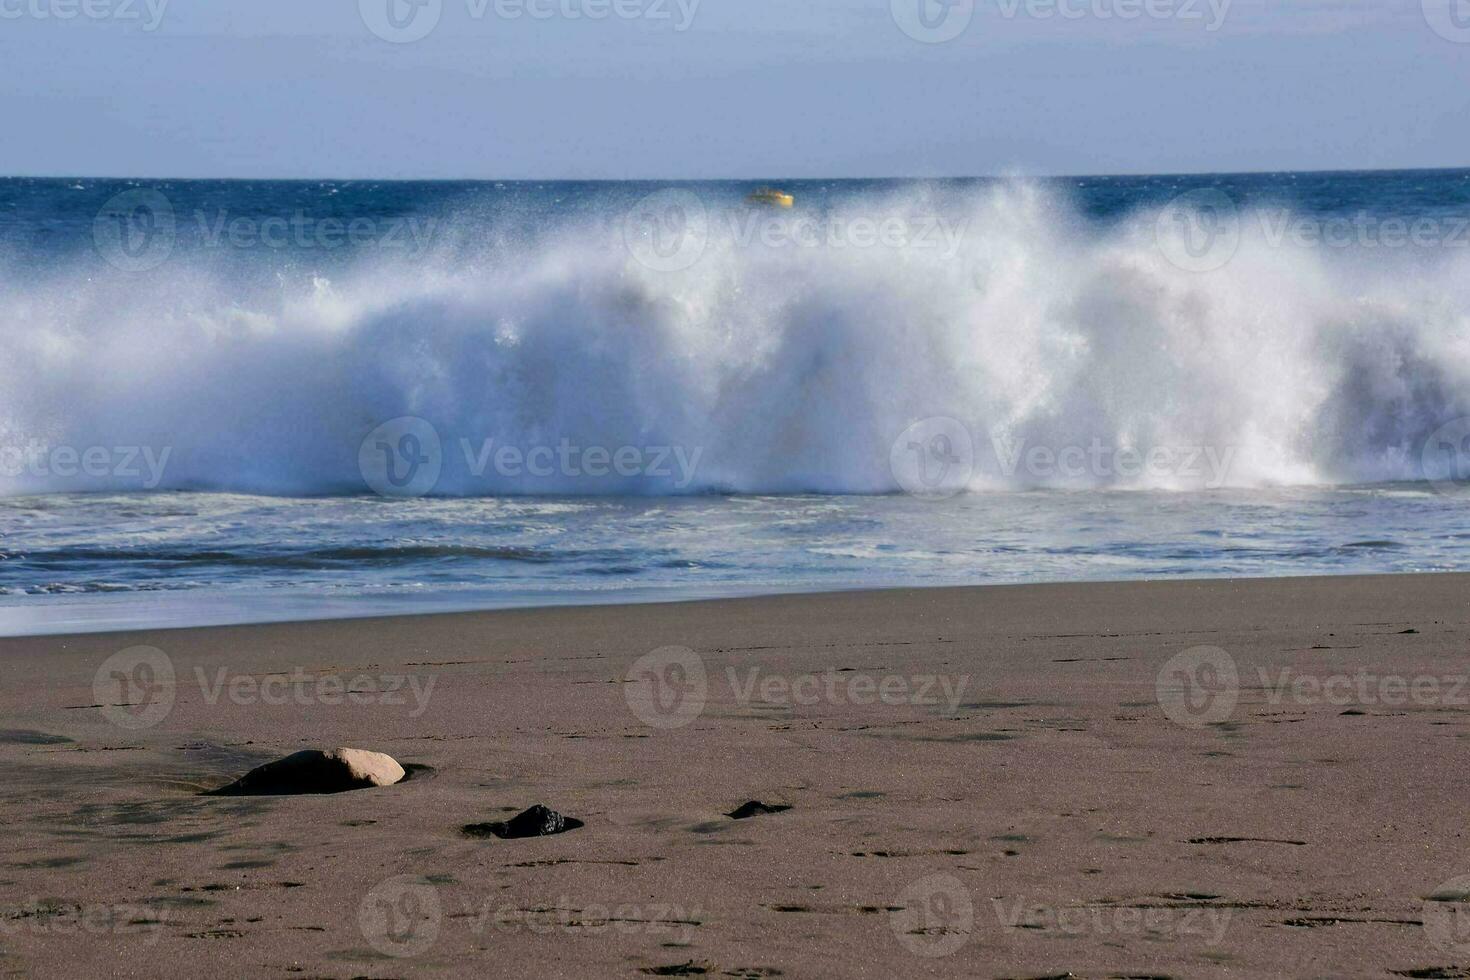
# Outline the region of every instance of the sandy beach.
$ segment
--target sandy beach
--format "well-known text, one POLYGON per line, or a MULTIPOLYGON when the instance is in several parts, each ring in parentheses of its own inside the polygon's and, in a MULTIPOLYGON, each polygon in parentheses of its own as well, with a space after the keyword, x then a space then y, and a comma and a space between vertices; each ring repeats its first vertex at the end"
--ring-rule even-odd
POLYGON ((931 589, 0 640, 6 851, 0 870, 0 972, 8 976, 401 976, 1041 977, 1470 976, 1466 831, 1470 575, 1447 575, 931 589), (411 772, 396 786, 323 796, 204 797, 253 767, 304 748, 343 746, 389 753, 411 772), (508 841, 464 832, 464 826, 502 820, 542 803, 586 825, 558 836, 508 841), (774 812, 726 816, 751 800, 774 812))

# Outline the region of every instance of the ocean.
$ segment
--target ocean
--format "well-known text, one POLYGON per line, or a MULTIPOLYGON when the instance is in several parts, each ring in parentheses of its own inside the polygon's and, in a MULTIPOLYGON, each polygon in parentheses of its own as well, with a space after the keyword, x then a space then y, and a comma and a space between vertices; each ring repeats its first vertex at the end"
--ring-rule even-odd
POLYGON ((1470 170, 1026 179, 613 183, 0 179, 0 635, 570 603, 636 601, 909 585, 1466 570, 1470 554, 1470 170), (792 208, 748 197, 764 183, 793 195, 792 208))

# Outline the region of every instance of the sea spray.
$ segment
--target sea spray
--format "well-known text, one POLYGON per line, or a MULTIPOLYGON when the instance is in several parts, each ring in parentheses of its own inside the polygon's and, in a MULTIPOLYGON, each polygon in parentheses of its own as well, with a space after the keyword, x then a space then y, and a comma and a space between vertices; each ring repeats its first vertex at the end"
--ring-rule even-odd
POLYGON ((1014 181, 940 193, 922 184, 846 197, 815 218, 793 214, 792 237, 747 233, 750 225, 721 219, 734 204, 713 199, 694 262, 671 272, 643 262, 625 233, 634 198, 520 216, 465 246, 474 208, 444 237, 460 239, 413 261, 381 250, 324 268, 265 266, 253 251, 178 247, 163 266, 140 277, 75 259, 52 268, 11 268, 0 289, 0 356, 10 369, 0 393, 0 446, 146 447, 169 460, 154 488, 65 468, 0 473, 0 493, 111 489, 202 489, 314 495, 365 492, 359 450, 374 428, 401 416, 427 420, 446 447, 434 494, 892 493, 900 489, 889 460, 896 439, 917 420, 945 416, 968 428, 976 448, 971 488, 1190 489, 1425 479, 1425 445, 1447 422, 1470 414, 1470 255, 1468 251, 1317 246, 1252 211, 1242 211, 1238 242, 1218 269, 1181 268, 1152 205, 1108 224, 1090 220, 1055 186, 1014 181), (558 446, 680 448, 698 467, 537 475, 476 466, 456 446, 558 446), (1058 461, 1097 445, 1110 458, 1197 458, 1200 466, 1152 468, 1029 465, 995 448, 1041 449, 1058 461), (834 230, 868 226, 880 234, 833 241, 834 230))

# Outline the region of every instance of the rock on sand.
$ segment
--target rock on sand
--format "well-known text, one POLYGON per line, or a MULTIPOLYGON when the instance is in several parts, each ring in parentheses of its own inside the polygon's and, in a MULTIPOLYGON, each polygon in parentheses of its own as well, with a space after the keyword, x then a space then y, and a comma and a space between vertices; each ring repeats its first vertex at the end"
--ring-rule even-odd
POLYGON ((562 814, 539 803, 507 821, 466 825, 460 829, 468 836, 477 837, 493 836, 504 839, 517 839, 555 835, 584 826, 582 821, 562 814))
POLYGON ((229 785, 214 791, 213 795, 265 795, 326 794, 392 785, 404 779, 405 771, 397 761, 386 754, 351 748, 338 748, 330 750, 304 750, 256 768, 229 785))

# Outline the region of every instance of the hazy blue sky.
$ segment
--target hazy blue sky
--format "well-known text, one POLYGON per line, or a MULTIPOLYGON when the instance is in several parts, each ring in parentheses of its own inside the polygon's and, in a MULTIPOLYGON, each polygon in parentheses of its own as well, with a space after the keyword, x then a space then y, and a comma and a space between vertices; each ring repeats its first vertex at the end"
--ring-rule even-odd
POLYGON ((1221 12, 1222 0, 1059 0, 1069 17, 1040 0, 977 0, 948 9, 931 0, 699 0, 646 0, 460 0, 391 1, 410 30, 436 23, 421 41, 393 44, 374 35, 367 21, 386 23, 388 0, 166 0, 69 0, 0 0, 0 173, 134 176, 639 177, 938 175, 1470 166, 1470 0, 1236 0, 1221 12), (923 44, 899 27, 917 25, 921 1, 936 34, 964 25, 951 41, 923 44), (500 16, 523 2, 552 17, 500 16), (571 19, 559 11, 595 12, 600 1, 605 19, 571 19), (1149 4, 1155 16, 1119 17, 1149 4))

